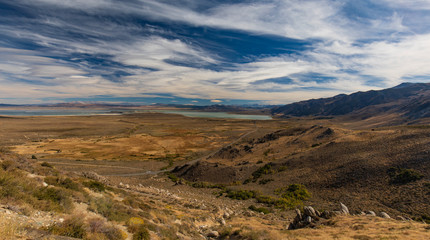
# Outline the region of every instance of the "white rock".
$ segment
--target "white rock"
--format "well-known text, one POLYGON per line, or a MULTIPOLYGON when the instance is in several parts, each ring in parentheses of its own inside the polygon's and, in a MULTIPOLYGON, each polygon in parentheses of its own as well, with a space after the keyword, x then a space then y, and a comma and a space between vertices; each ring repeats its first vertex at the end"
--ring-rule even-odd
POLYGON ((381 212, 380 215, 382 218, 387 218, 387 219, 391 218, 387 213, 383 212, 381 212))
POLYGON ((342 203, 340 203, 341 207, 341 212, 345 215, 349 215, 349 209, 346 207, 347 206, 342 203))
POLYGON ((315 217, 316 215, 316 213, 313 207, 309 206, 305 206, 304 209, 304 215, 311 216, 311 217, 315 217))
POLYGON ((372 211, 368 211, 367 214, 367 215, 372 216, 376 216, 376 213, 372 211))
POLYGON ((44 182, 41 184, 45 187, 47 187, 49 185, 45 182, 44 182))

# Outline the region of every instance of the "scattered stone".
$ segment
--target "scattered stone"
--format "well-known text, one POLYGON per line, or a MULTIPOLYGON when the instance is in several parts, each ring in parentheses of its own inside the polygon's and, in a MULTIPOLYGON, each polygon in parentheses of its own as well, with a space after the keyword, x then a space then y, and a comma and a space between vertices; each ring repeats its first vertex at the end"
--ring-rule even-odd
POLYGON ((333 218, 331 217, 335 216, 334 212, 331 212, 326 210, 322 212, 320 216, 323 218, 328 219, 333 218))
POLYGON ((366 213, 362 211, 361 213, 360 211, 360 215, 365 216, 366 214, 366 213))
POLYGON ((309 206, 305 206, 304 209, 304 215, 310 216, 311 217, 315 217, 317 216, 315 211, 313 207, 309 206))
POLYGON ((313 207, 309 206, 305 206, 304 209, 303 213, 298 209, 294 210, 296 211, 296 216, 293 221, 293 222, 288 225, 288 229, 297 229, 307 227, 315 227, 320 218, 323 214, 320 213, 316 211, 313 207))
POLYGON ((312 222, 312 217, 310 216, 306 216, 305 221, 307 224, 313 223, 312 222))
POLYGON ((300 219, 302 218, 302 215, 300 210, 299 209, 295 209, 297 217, 300 219))
POLYGON ((45 187, 48 187, 48 184, 45 182, 44 182, 41 184, 45 187))
POLYGON ((345 205, 342 203, 340 203, 341 207, 341 213, 344 215, 349 215, 349 210, 346 205, 345 205))
POLYGON ((223 215, 223 218, 228 219, 230 216, 231 215, 227 212, 226 211, 223 215))
POLYGON ((383 212, 381 212, 380 215, 382 218, 386 218, 387 219, 391 218, 387 213, 383 212))
POLYGON ((108 179, 94 172, 90 171, 88 172, 81 172, 81 175, 87 178, 101 182, 105 184, 109 183, 108 182, 108 179))
POLYGON ((405 218, 402 216, 397 216, 396 219, 402 221, 407 221, 406 218, 405 218))
POLYGON ((367 211, 367 215, 370 216, 376 216, 376 213, 372 211, 367 211))
POLYGON ((212 238, 218 238, 219 237, 219 233, 216 231, 210 231, 207 235, 207 237, 212 238))

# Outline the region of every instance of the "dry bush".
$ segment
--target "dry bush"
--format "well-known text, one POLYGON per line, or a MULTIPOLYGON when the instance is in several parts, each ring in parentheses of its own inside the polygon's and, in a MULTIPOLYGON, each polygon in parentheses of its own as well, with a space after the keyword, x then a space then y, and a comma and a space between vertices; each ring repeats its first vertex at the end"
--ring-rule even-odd
POLYGON ((12 203, 15 205, 21 205, 25 203, 29 206, 31 206, 35 209, 47 211, 51 211, 64 212, 73 208, 72 199, 71 201, 70 195, 66 190, 54 187, 41 187, 34 181, 27 178, 25 174, 18 170, 10 171, 11 172, 0 169, 0 202, 5 203, 12 203))
POLYGON ((126 237, 125 233, 118 228, 111 224, 105 223, 107 222, 103 219, 99 218, 90 218, 92 219, 88 219, 88 229, 86 239, 90 239, 111 240, 121 240, 126 238, 126 237))
POLYGON ((2 216, 0 216, 0 235, 2 239, 15 239, 16 235, 20 232, 20 228, 18 223, 16 221, 9 219, 7 219, 2 216))
POLYGON ((48 229, 51 233, 58 235, 77 238, 84 238, 86 234, 86 229, 84 221, 84 216, 82 215, 72 215, 74 216, 70 216, 63 221, 65 222, 59 223, 60 224, 50 226, 48 229))

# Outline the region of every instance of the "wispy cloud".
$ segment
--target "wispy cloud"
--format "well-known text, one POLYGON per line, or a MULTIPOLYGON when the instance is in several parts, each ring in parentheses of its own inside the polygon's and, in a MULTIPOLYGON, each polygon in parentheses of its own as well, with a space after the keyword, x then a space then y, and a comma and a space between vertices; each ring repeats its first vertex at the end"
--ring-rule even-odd
POLYGON ((283 0, 225 2, 221 4, 206 0, 197 1, 187 0, 176 1, 134 0, 116 1, 108 0, 21 0, 10 2, 0 1, 0 94, 5 99, 18 99, 35 102, 44 99, 88 98, 107 95, 120 98, 139 97, 146 94, 161 93, 180 98, 200 99, 224 101, 230 99, 257 100, 267 103, 283 103, 338 94, 393 86, 403 81, 425 81, 430 75, 428 68, 430 61, 430 4, 426 1, 415 0, 375 1, 283 0))

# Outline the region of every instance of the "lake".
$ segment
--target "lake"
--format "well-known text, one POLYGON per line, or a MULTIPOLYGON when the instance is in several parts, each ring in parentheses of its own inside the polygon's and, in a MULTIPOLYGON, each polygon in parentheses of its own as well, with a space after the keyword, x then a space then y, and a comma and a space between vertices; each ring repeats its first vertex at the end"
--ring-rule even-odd
POLYGON ((102 115, 114 115, 136 113, 153 112, 169 114, 178 114, 189 117, 216 118, 240 119, 253 120, 271 120, 273 117, 266 115, 257 115, 235 114, 231 114, 224 112, 203 112, 193 111, 171 110, 132 110, 128 109, 124 110, 118 109, 113 110, 107 109, 0 109, 0 115, 5 116, 79 116, 102 115))
POLYGON ((203 112, 193 111, 171 110, 151 110, 148 112, 155 112, 171 114, 178 114, 189 117, 193 117, 212 118, 220 118, 237 119, 258 120, 271 120, 272 118, 271 116, 265 115, 256 115, 236 114, 232 114, 224 112, 203 112))

